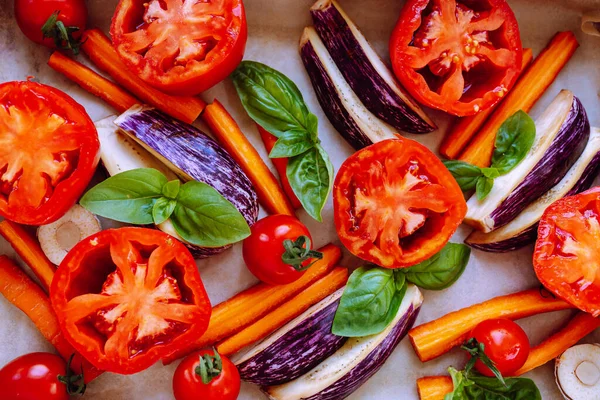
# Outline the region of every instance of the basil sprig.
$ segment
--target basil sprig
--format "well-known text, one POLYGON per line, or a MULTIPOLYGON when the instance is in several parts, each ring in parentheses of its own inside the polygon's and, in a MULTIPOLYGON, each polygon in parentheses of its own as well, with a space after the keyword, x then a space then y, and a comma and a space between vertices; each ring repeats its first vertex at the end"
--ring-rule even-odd
POLYGON ((245 219, 236 207, 212 187, 202 182, 191 181, 182 185, 178 180, 170 181, 160 172, 151 168, 142 168, 119 173, 95 186, 82 197, 80 204, 93 213, 117 221, 139 225, 160 224, 170 219, 176 232, 186 241, 192 244, 204 247, 219 247, 237 242, 249 236, 250 229, 245 219))
POLYGON ((536 131, 535 123, 528 114, 520 110, 506 120, 500 127, 497 133, 491 166, 487 168, 481 168, 462 161, 444 161, 445 165, 457 181, 464 193, 475 189, 478 200, 484 200, 492 190, 495 178, 505 175, 514 169, 526 156, 530 150, 535 139, 536 131))
POLYGON ((318 136, 318 118, 309 111, 297 86, 283 74, 261 63, 250 61, 243 61, 231 75, 235 87, 244 107, 252 119, 266 130, 278 138, 269 156, 271 158, 289 158, 286 174, 293 190, 307 213, 318 221, 322 221, 321 212, 332 188, 334 171, 328 155, 320 143, 318 136))

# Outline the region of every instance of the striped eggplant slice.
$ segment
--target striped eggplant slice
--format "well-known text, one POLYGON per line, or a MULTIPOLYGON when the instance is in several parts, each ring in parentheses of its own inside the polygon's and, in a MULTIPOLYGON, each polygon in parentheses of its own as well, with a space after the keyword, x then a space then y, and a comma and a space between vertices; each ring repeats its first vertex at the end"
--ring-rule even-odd
POLYGON ((581 156, 560 182, 541 197, 530 205, 513 220, 508 224, 490 233, 485 233, 474 231, 464 242, 474 248, 489 252, 506 252, 518 249, 535 242, 537 235, 537 226, 546 208, 559 199, 579 193, 589 189, 600 171, 600 128, 592 128, 589 140, 581 156))
POLYGON ((530 151, 517 167, 507 174, 495 179, 494 186, 489 195, 481 201, 474 195, 468 202, 468 211, 464 222, 485 233, 496 230, 512 221, 530 204, 535 201, 560 182, 582 153, 590 136, 590 125, 586 112, 581 103, 570 91, 562 90, 536 122, 536 137, 530 151))
POLYGON ((315 28, 336 65, 353 91, 369 111, 398 130, 418 134, 431 132, 438 128, 421 108, 399 84, 390 70, 384 63, 358 28, 342 9, 336 1, 328 0, 318 0, 310 10, 315 28))

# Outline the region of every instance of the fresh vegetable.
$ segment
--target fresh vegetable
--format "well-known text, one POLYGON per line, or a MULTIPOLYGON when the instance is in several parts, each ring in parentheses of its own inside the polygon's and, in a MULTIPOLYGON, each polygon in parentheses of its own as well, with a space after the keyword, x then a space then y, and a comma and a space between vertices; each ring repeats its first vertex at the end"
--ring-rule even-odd
POLYGON ((336 229, 342 242, 354 255, 387 268, 396 268, 412 266, 431 257, 442 249, 456 230, 466 212, 466 204, 458 185, 441 161, 423 145, 409 139, 400 138, 376 143, 350 156, 341 166, 334 185, 334 212, 336 229))
POLYGON ((254 121, 278 139, 270 153, 270 158, 288 158, 286 175, 294 192, 309 215, 317 220, 322 221, 321 212, 330 193, 333 181, 333 167, 327 154, 318 138, 318 118, 308 110, 301 93, 295 84, 283 74, 261 63, 245 60, 231 75, 238 94, 245 109, 254 121))
POLYGON ((522 62, 522 48, 518 25, 514 14, 505 0, 490 0, 476 7, 470 1, 444 0, 431 4, 430 0, 409 0, 403 7, 389 44, 390 56, 394 71, 403 86, 422 104, 460 116, 472 115, 492 107, 511 89, 519 74, 522 62))
POLYGON ((558 32, 544 50, 540 53, 515 86, 507 95, 505 99, 494 112, 461 154, 459 159, 480 167, 487 167, 490 163, 494 147, 495 138, 500 125, 509 117, 519 110, 528 112, 547 89, 570 59, 579 45, 573 32, 558 32))
POLYGON ((535 242, 537 238, 538 223, 546 208, 563 197, 573 195, 589 189, 600 170, 600 129, 592 128, 589 140, 581 156, 566 174, 563 179, 545 194, 522 211, 518 216, 505 226, 489 233, 475 231, 464 241, 470 246, 487 252, 504 252, 514 250, 535 242))
POLYGON ((540 221, 537 240, 533 258, 534 269, 538 278, 548 290, 582 310, 591 314, 595 317, 600 316, 600 267, 597 262, 598 242, 600 235, 600 187, 596 187, 577 195, 566 197, 556 202, 546 209, 540 221))
POLYGON ((51 287, 52 306, 56 313, 62 331, 71 344, 88 360, 98 368, 121 374, 132 374, 146 369, 160 359, 180 349, 206 331, 209 321, 211 307, 192 255, 181 243, 162 232, 143 228, 121 228, 102 231, 77 244, 63 261, 57 271, 51 287))
POLYGON ((430 258, 414 266, 401 270, 405 275, 407 281, 423 289, 430 290, 442 290, 447 288, 456 282, 463 273, 468 263, 471 252, 467 245, 448 243, 441 251, 430 258))
POLYGON ((304 312, 309 308, 345 285, 348 279, 348 272, 346 268, 340 267, 336 268, 275 310, 267 314, 262 318, 221 342, 217 346, 217 350, 224 355, 230 355, 240 350, 245 347, 261 340, 275 331, 304 312))
POLYGON ((227 357, 220 355, 216 350, 204 350, 190 355, 181 362, 175 371, 173 378, 173 392, 176 400, 237 400, 241 386, 240 375, 234 364, 227 357))
POLYGON ((384 63, 357 27, 335 0, 319 0, 310 9, 315 28, 336 65, 355 94, 370 112, 397 129, 412 133, 427 133, 437 129, 436 125, 397 82, 392 73, 384 63))
POLYGON ((501 381, 495 377, 493 378, 475 375, 470 374, 470 371, 458 371, 450 366, 449 371, 452 377, 453 385, 453 391, 445 396, 443 400, 464 400, 495 399, 493 398, 516 400, 524 399, 533 400, 542 400, 539 390, 532 380, 524 378, 507 378, 501 381))
POLYGON ((164 92, 182 95, 195 95, 210 88, 224 79, 233 71, 243 58, 247 37, 247 26, 243 2, 239 0, 225 0, 217 2, 197 2, 190 0, 171 2, 164 2, 160 0, 121 0, 117 6, 112 22, 110 31, 114 46, 121 59, 130 70, 146 82, 164 92))
POLYGON ((593 400, 598 393, 598 386, 600 383, 600 345, 596 344, 581 344, 572 347, 565 351, 560 357, 556 359, 555 374, 558 387, 566 400, 580 399, 583 400, 593 400))
POLYGON ((467 202, 468 208, 465 222, 477 229, 487 233, 506 225, 515 218, 529 205, 561 181, 583 152, 590 134, 590 127, 587 115, 581 103, 570 91, 562 90, 536 122, 537 133, 531 150, 517 166, 507 174, 497 178, 489 195, 483 201, 474 196, 467 202))
POLYGON ((287 324, 240 356, 233 359, 243 380, 262 386, 273 386, 289 382, 305 374, 338 350, 347 341, 344 337, 335 335, 331 332, 333 319, 343 290, 339 289, 335 292, 310 308, 287 324))
POLYGON ((600 36, 600 12, 596 11, 592 11, 587 13, 582 16, 581 28, 584 33, 594 36, 600 36))
POLYGON ((91 179, 99 160, 99 143, 97 134, 93 124, 83 107, 63 92, 43 84, 28 82, 8 82, 0 85, 0 164, 4 166, 0 178, 0 215, 9 220, 28 225, 40 225, 54 222, 66 213, 77 200, 91 179))
POLYGON ((345 398, 357 389, 380 369, 412 325, 418 314, 422 300, 422 296, 419 290, 413 285, 408 285, 404 299, 392 323, 381 333, 365 337, 349 339, 342 347, 316 367, 300 377, 290 382, 277 386, 267 387, 263 389, 270 399, 277 400, 290 400, 307 399, 316 400, 345 398))
POLYGON ((417 389, 420 400, 444 400, 445 396, 453 391, 453 380, 448 376, 428 376, 417 379, 417 389))
POLYGON ((109 74, 117 83, 130 92, 144 103, 152 106, 175 118, 187 123, 191 123, 195 121, 207 105, 200 98, 190 96, 183 97, 168 95, 150 86, 129 70, 121 60, 112 46, 109 38, 99 29, 86 30, 83 38, 82 49, 99 69, 109 74))

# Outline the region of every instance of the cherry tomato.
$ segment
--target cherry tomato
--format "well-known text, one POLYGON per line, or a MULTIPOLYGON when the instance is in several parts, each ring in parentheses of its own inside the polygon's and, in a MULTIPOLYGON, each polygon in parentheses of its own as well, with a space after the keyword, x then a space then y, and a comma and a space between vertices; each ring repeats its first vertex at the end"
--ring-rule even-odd
MULTIPOLYGON (((519 325, 512 321, 507 319, 492 319, 483 322, 476 326, 471 333, 471 336, 484 345, 484 352, 496 366, 503 376, 510 376, 525 364, 529 354, 530 348, 530 344, 527 335, 519 325)), ((477 371, 486 376, 494 376, 491 370, 478 359, 475 364, 477 371)))
POLYGON ((56 354, 38 352, 24 355, 15 359, 3 367, 0 371, 0 387, 2 387, 2 394, 0 397, 4 400, 69 400, 66 385, 58 380, 58 376, 65 376, 67 367, 65 361, 56 354))
POLYGON ((227 358, 223 356, 215 357, 214 350, 203 350, 188 356, 181 362, 174 373, 173 382, 173 391, 176 400, 236 400, 240 391, 241 382, 239 373, 234 364, 227 358), (212 357, 212 362, 216 364, 216 370, 212 374, 208 371, 210 377, 212 378, 209 383, 204 383, 201 378, 198 368, 200 368, 201 358, 212 357), (221 362, 221 366, 217 365, 221 362))

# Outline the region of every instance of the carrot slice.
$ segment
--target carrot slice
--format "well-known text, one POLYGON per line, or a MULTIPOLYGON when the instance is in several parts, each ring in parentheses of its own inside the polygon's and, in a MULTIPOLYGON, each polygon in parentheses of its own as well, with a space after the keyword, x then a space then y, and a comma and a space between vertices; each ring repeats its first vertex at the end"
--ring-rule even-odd
POLYGON ((420 400, 444 400, 445 395, 452 392, 454 388, 452 379, 448 376, 430 376, 417 379, 417 388, 420 400))
POLYGON ((260 202, 270 214, 282 214, 295 216, 294 210, 275 177, 256 150, 248 140, 235 121, 219 101, 215 99, 213 103, 207 106, 202 117, 218 140, 241 167, 255 187, 260 202))
POLYGON ((570 304, 564 301, 550 296, 544 297, 539 289, 532 289, 512 294, 498 297, 448 314, 436 320, 421 325, 410 330, 408 334, 415 352, 421 361, 425 362, 440 356, 469 339, 469 335, 472 329, 481 322, 494 318, 508 318, 514 320, 541 313, 573 308, 570 304))
POLYGON ((103 32, 98 29, 91 29, 83 33, 83 43, 81 47, 91 60, 98 68, 107 73, 119 84, 132 93, 142 101, 157 108, 173 117, 185 122, 190 123, 194 122, 204 109, 206 105, 200 98, 185 96, 186 97, 168 95, 150 86, 130 71, 121 60, 111 44, 110 40, 103 32))
POLYGON ((58 72, 64 75, 88 92, 102 99, 114 108, 121 113, 140 102, 119 86, 100 75, 94 71, 56 50, 47 62, 49 66, 58 72))
POLYGON ((497 131, 503 122, 517 111, 521 110, 528 112, 552 83, 579 46, 574 34, 570 32, 558 32, 547 46, 534 61, 530 67, 507 95, 505 99, 487 121, 461 155, 459 159, 480 167, 485 167, 489 166, 494 148, 497 131))
POLYGON ((213 307, 208 329, 195 343, 191 343, 189 347, 181 350, 163 359, 163 363, 167 364, 187 355, 193 351, 214 344, 227 337, 231 336, 255 322, 304 290, 316 281, 326 275, 337 263, 341 257, 341 250, 330 243, 317 251, 323 252, 323 259, 317 261, 295 282, 285 285, 273 286, 262 283, 256 285, 213 307))
POLYGON ((44 290, 48 292, 56 269, 55 265, 50 262, 42 250, 39 244, 24 228, 17 224, 7 220, 0 222, 0 233, 10 244, 19 256, 31 269, 38 278, 44 290))
POLYGON ((83 370, 85 383, 89 382, 103 373, 78 354, 62 334, 55 314, 51 306, 50 300, 40 287, 33 282, 12 260, 5 256, 0 256, 0 292, 7 300, 26 314, 36 326, 40 332, 56 349, 61 356, 67 361, 72 354, 76 354, 72 363, 73 372, 78 374, 83 370))
POLYGON ((346 284, 348 277, 348 269, 341 267, 337 267, 327 275, 316 282, 296 296, 253 324, 218 344, 216 349, 222 354, 228 356, 235 353, 243 348, 264 338, 269 335, 288 322, 300 315, 310 307, 331 294, 346 284))
MULTIPOLYGON (((494 111, 498 107, 500 102, 492 107, 481 112, 473 116, 460 118, 457 119, 443 140, 439 150, 440 154, 449 159, 456 159, 463 150, 494 111)), ((533 57, 532 49, 527 48, 523 50, 522 66, 520 75, 522 74, 532 61, 533 57)))

